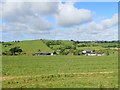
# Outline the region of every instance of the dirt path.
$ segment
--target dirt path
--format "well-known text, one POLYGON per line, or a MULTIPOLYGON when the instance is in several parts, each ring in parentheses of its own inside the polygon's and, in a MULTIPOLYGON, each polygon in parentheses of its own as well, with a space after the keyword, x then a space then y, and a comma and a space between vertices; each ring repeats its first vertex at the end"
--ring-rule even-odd
MULTIPOLYGON (((18 79, 19 78, 39 77, 43 75, 34 75, 34 76, 3 76, 3 77, 0 77, 0 82, 2 80, 4 81, 4 80, 12 80, 12 79, 18 79)), ((109 74, 114 72, 88 72, 88 73, 58 73, 59 75, 70 75, 70 74, 73 74, 73 75, 79 75, 81 74, 84 75, 87 74, 87 75, 91 75, 91 74, 109 74)), ((54 74, 45 74, 45 76, 54 75, 54 74)), ((43 74, 44 75, 44 74, 43 74)))

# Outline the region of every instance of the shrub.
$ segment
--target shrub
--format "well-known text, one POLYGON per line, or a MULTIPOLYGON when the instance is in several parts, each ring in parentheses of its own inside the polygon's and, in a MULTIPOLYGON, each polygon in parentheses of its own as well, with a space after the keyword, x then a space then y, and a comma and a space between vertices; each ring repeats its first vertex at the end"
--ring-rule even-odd
POLYGON ((6 51, 2 52, 2 55, 11 55, 11 52, 9 51, 6 51))

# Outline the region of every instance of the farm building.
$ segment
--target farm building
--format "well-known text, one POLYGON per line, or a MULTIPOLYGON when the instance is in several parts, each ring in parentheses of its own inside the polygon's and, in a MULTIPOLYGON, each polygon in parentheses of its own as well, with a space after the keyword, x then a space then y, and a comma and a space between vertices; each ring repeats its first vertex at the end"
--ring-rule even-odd
POLYGON ((105 54, 101 52, 97 52, 96 55, 97 56, 103 56, 105 54))
POLYGON ((105 53, 98 52, 95 52, 91 53, 87 53, 84 55, 89 56, 103 56, 104 54, 105 53))
POLYGON ((93 50, 86 50, 82 51, 82 54, 91 53, 93 53, 93 50))
POLYGON ((87 56, 103 56, 105 54, 101 52, 96 52, 93 50, 94 51, 90 50, 85 50, 81 52, 83 53, 81 54, 83 54, 87 56))
POLYGON ((31 55, 35 56, 46 55, 54 55, 53 52, 38 52, 31 55))
POLYGON ((94 52, 90 53, 87 53, 84 55, 89 56, 96 56, 96 53, 94 52))

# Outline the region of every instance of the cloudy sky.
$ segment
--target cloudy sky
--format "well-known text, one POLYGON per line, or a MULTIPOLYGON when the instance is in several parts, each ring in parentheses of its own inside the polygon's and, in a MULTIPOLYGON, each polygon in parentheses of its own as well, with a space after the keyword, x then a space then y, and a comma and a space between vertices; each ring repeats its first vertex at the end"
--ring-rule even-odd
POLYGON ((0 14, 0 32, 2 35, 2 41, 24 40, 37 39, 50 39, 59 40, 57 39, 64 40, 75 40, 84 41, 93 40, 91 41, 98 40, 117 40, 118 38, 118 29, 117 25, 118 21, 118 3, 116 2, 62 2, 58 0, 58 2, 8 2, 6 1, 6 2, 0 3, 1 5, 0 9, 2 12, 2 14, 0 14))

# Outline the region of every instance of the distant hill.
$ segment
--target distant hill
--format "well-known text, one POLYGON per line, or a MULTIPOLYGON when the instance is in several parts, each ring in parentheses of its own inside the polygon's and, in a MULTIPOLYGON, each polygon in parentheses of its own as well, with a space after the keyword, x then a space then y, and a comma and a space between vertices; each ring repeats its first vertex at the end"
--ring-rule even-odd
POLYGON ((22 50, 23 51, 22 54, 18 54, 21 55, 31 55, 37 52, 53 52, 57 54, 55 55, 81 55, 81 51, 84 50, 94 50, 98 52, 109 52, 107 51, 112 52, 109 50, 112 50, 116 48, 118 48, 118 43, 116 42, 82 42, 70 40, 24 40, 24 41, 8 42, 6 42, 0 43, 0 46, 2 46, 2 49, 1 48, 0 51, 1 53, 1 49, 2 51, 2 53, 6 53, 6 52, 8 53, 3 55, 11 55, 9 54, 10 52, 9 50, 12 48, 16 47, 20 47, 22 50))
POLYGON ((42 42, 42 40, 25 40, 27 41, 13 42, 7 42, 3 44, 6 44, 6 46, 4 45, 2 45, 2 51, 4 52, 5 51, 9 51, 10 48, 17 47, 21 47, 19 48, 23 49, 23 53, 27 53, 25 54, 30 55, 34 53, 39 51, 40 50, 42 52, 52 52, 54 51, 47 46, 47 45, 42 42), (7 45, 7 44, 11 44, 12 45, 7 45))

